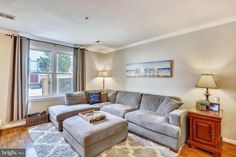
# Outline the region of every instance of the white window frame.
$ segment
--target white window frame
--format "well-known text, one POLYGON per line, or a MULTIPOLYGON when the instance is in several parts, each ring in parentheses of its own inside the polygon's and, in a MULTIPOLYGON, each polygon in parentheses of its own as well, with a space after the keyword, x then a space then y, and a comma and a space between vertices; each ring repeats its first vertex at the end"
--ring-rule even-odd
MULTIPOLYGON (((73 60, 74 62, 73 55, 73 49, 71 48, 72 51, 71 52, 54 48, 49 49, 48 47, 44 48, 42 45, 42 48, 30 48, 30 52, 32 50, 44 52, 48 52, 51 53, 51 72, 30 72, 30 69, 27 70, 29 71, 28 74, 29 75, 28 77, 30 80, 30 74, 50 74, 51 76, 51 93, 50 95, 40 96, 30 96, 29 94, 29 99, 32 100, 43 99, 47 99, 61 97, 65 94, 57 94, 57 74, 70 74, 72 77, 72 90, 73 88, 73 82, 74 84, 73 77, 73 60), (68 73, 66 72, 57 72, 57 54, 68 54, 72 55, 72 71, 68 73)), ((30 81, 28 81, 28 82, 28 88, 31 88, 29 87, 30 81)), ((30 59, 30 57, 28 60, 29 63, 30 59)))

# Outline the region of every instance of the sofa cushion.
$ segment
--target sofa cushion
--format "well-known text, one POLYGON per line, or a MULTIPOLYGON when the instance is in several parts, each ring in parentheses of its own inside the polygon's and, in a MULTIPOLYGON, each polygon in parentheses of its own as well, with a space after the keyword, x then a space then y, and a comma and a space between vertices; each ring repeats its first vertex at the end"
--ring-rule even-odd
POLYGON ((140 126, 155 132, 163 134, 178 139, 180 134, 180 128, 176 126, 172 125, 171 125, 168 123, 168 119, 166 117, 157 115, 155 113, 148 111, 144 111, 139 110, 131 112, 130 112, 125 115, 125 119, 129 122, 133 123, 140 126))
POLYGON ((112 105, 107 105, 102 107, 101 109, 100 107, 100 110, 107 112, 119 117, 124 118, 124 115, 128 112, 133 111, 138 109, 139 108, 131 107, 126 105, 120 104, 110 104, 112 105))
POLYGON ((95 106, 99 108, 99 109, 104 106, 113 104, 110 102, 101 102, 103 103, 98 103, 92 104, 95 106))
POLYGON ((180 107, 183 103, 179 101, 177 101, 169 97, 165 97, 164 99, 157 110, 156 113, 162 116, 164 116, 168 118, 169 117, 169 113, 176 109, 180 107))
POLYGON ((142 95, 141 93, 132 92, 118 91, 116 99, 116 104, 122 104, 137 108, 139 108, 142 95))
POLYGON ((68 105, 82 104, 86 104, 87 102, 87 100, 86 95, 84 91, 80 91, 78 92, 70 92, 65 94, 65 104, 68 105))
POLYGON ((63 121, 65 119, 76 115, 80 112, 86 111, 89 110, 98 110, 98 107, 94 106, 95 105, 84 104, 81 104, 77 105, 73 105, 69 106, 65 105, 58 105, 49 107, 48 109, 50 116, 52 116, 55 120, 59 121, 63 121))
POLYGON ((159 106, 165 97, 163 96, 155 95, 147 94, 143 94, 140 107, 140 110, 144 110, 149 111, 156 112, 159 106))
POLYGON ((117 91, 113 90, 108 90, 107 93, 107 100, 112 103, 115 103, 116 98, 117 94, 117 91))
POLYGON ((100 103, 101 101, 101 92, 88 92, 88 103, 91 104, 100 103))

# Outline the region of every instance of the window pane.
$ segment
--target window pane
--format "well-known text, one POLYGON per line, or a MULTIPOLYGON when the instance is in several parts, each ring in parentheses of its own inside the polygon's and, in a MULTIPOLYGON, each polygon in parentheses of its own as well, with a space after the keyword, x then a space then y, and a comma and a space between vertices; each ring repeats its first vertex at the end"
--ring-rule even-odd
POLYGON ((60 53, 58 53, 56 54, 57 58, 57 72, 62 73, 72 73, 73 65, 73 58, 72 54, 60 53))
POLYGON ((51 74, 30 74, 29 81, 29 96, 47 96, 52 95, 52 79, 51 74))
POLYGON ((51 67, 51 53, 47 51, 36 50, 32 50, 31 48, 29 58, 29 68, 30 72, 51 72, 52 68, 51 67))
POLYGON ((57 74, 57 93, 59 94, 63 94, 70 91, 73 91, 73 87, 72 74, 57 74))

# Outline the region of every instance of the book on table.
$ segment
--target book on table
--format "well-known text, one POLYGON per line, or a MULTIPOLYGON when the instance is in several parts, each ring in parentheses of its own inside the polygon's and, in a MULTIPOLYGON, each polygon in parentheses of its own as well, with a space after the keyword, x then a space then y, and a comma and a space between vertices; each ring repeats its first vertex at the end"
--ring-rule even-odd
POLYGON ((87 111, 79 113, 78 115, 85 120, 91 123, 96 122, 101 120, 106 119, 106 115, 103 113, 99 111, 91 110, 89 111, 87 111))

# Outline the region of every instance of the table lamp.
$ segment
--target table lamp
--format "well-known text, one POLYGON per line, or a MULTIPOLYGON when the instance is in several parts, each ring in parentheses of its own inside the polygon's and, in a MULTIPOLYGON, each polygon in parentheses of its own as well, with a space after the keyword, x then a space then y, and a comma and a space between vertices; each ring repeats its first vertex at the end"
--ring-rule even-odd
POLYGON ((212 89, 217 89, 218 87, 217 85, 213 74, 201 74, 201 75, 196 85, 194 86, 197 87, 202 88, 206 88, 206 93, 203 94, 206 96, 206 100, 209 101, 209 95, 210 97, 209 88, 212 89))

